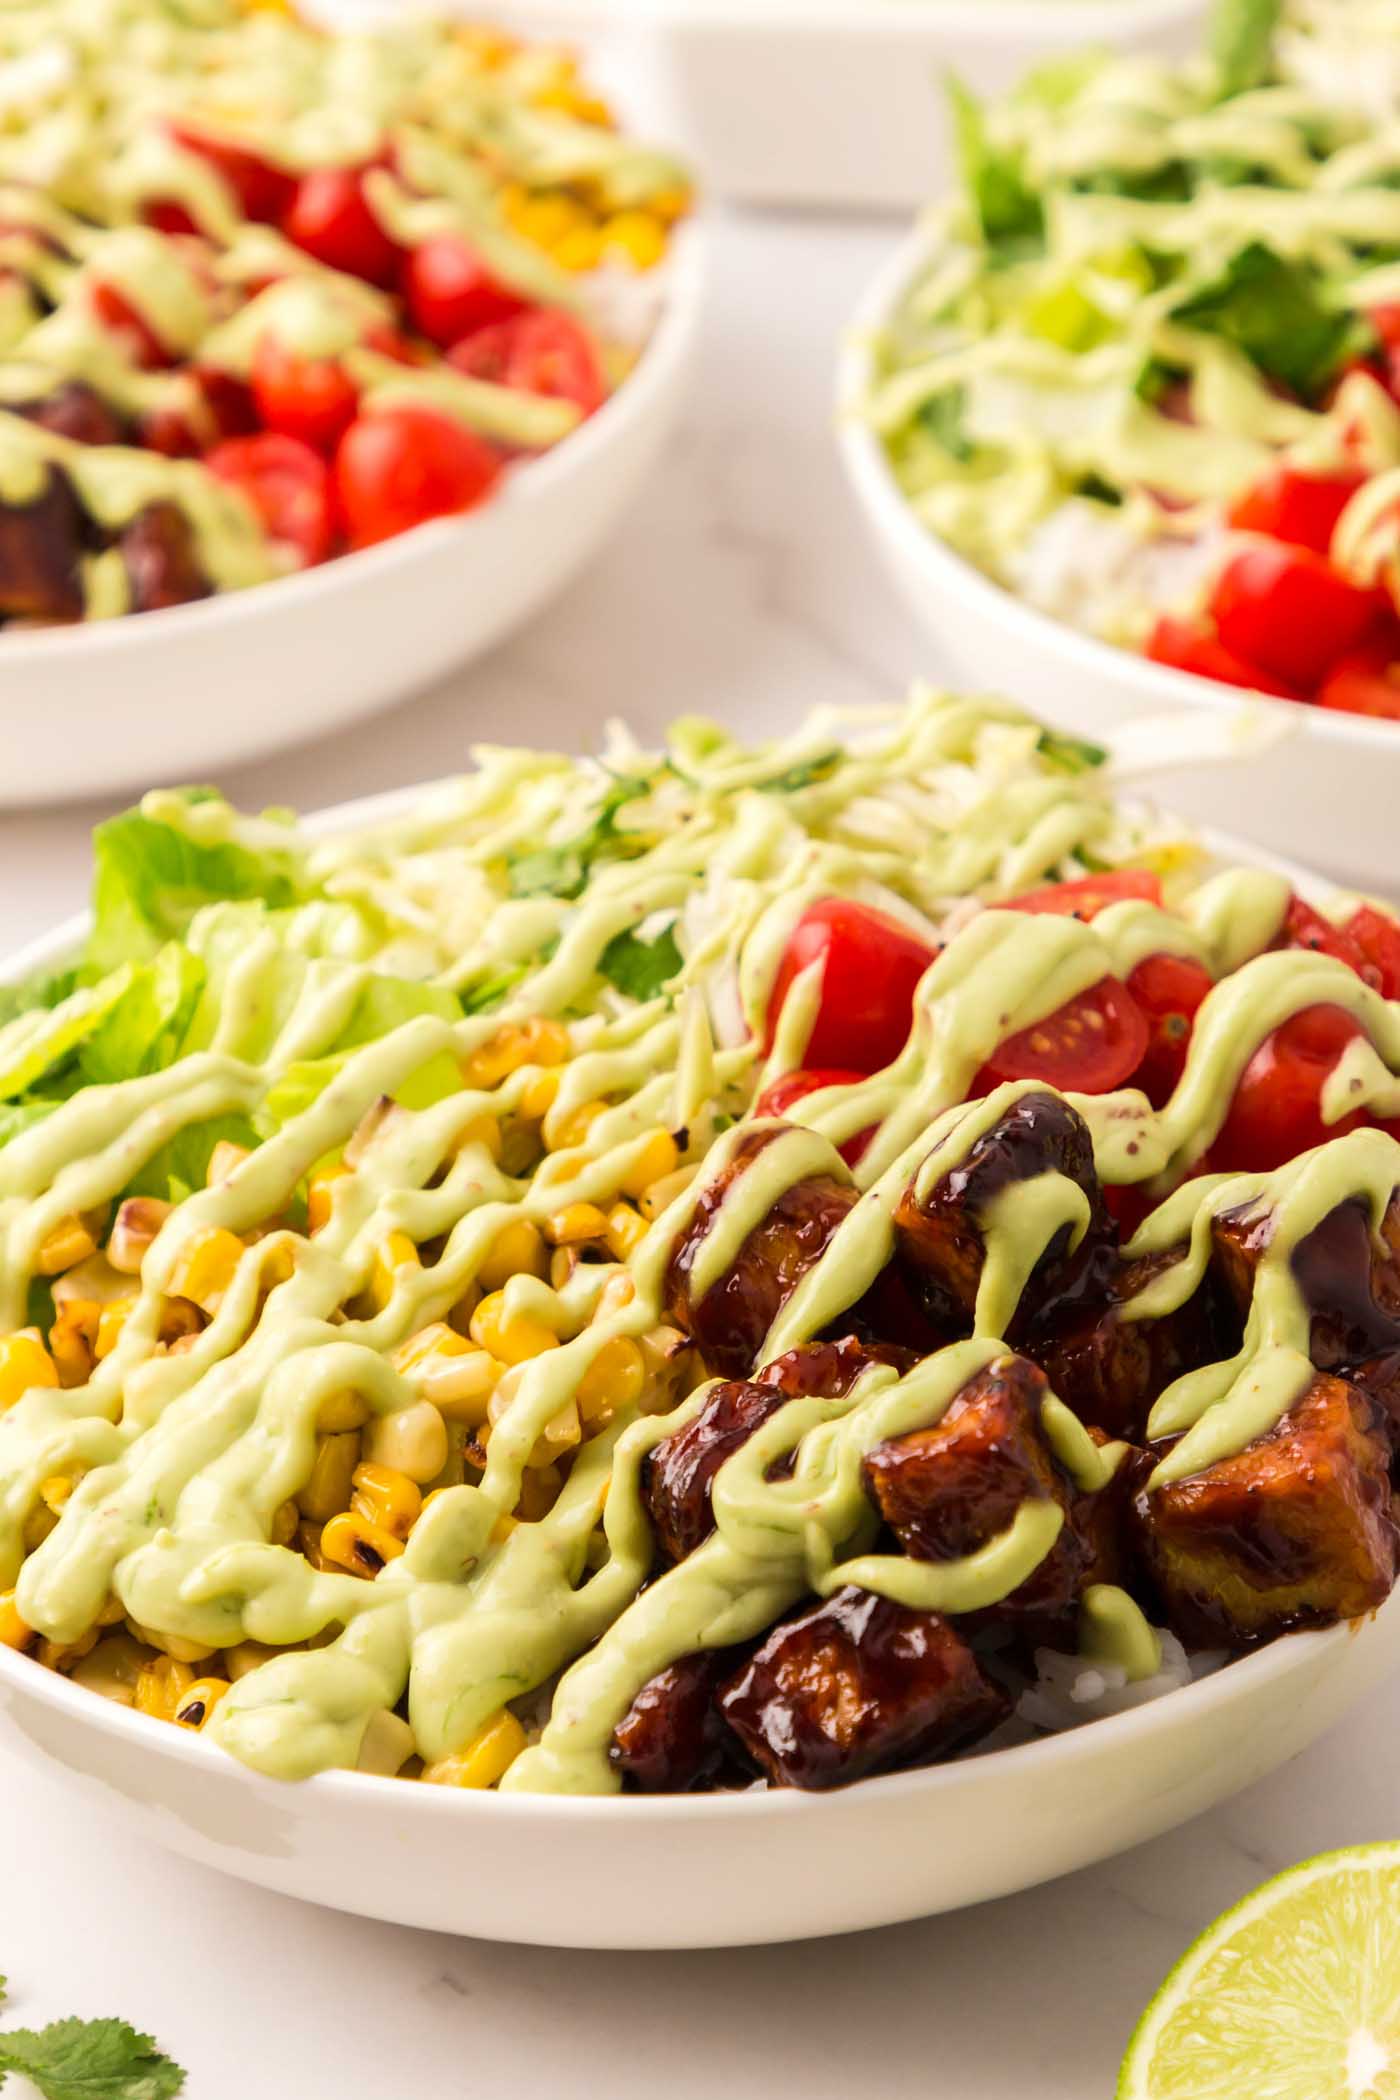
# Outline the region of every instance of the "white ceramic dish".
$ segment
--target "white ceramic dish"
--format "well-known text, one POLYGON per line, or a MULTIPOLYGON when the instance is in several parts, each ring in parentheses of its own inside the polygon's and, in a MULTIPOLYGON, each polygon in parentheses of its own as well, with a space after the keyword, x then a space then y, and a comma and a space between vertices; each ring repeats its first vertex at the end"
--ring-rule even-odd
MULTIPOLYGON (((465 1793, 338 1772, 290 1785, 253 1773, 198 1736, 119 1708, 0 1646, 0 1710, 9 1740, 47 1768, 56 1764, 139 1837, 259 1885, 323 1905, 415 1926, 481 1938, 595 1949, 683 1948, 776 1942, 881 1926, 994 1898, 1087 1865, 1182 1823, 1296 1755, 1400 1661, 1400 1590, 1370 1622, 1292 1638, 1133 1712, 1044 1741, 820 1795, 781 1792, 693 1797, 577 1799, 465 1793)), ((0 972, 11 983, 63 962, 84 937, 78 920, 32 946, 0 972)), ((324 814, 326 829, 393 815, 414 800, 410 789, 324 814)), ((1227 839, 1214 839, 1220 856, 1268 862, 1308 887, 1306 874, 1227 839)))
POLYGON ((848 475, 891 576, 953 670, 982 689, 1003 690, 1059 726, 1110 739, 1129 725, 1186 717, 1179 742, 1186 756, 1180 768, 1169 763, 1173 737, 1135 732, 1142 747, 1156 746, 1163 760, 1152 785, 1165 803, 1204 824, 1233 828, 1246 821, 1252 838, 1278 853, 1302 853, 1336 880, 1373 894, 1400 894, 1400 726, 1240 693, 1219 684, 1157 665, 1077 631, 1015 597, 929 532, 918 520, 893 477, 882 445, 856 412, 870 379, 872 344, 929 254, 925 240, 916 233, 880 272, 857 310, 841 356, 838 381, 839 436, 848 475), (1196 753, 1229 758, 1228 763, 1199 764, 1196 753))
POLYGON ((429 524, 377 547, 288 578, 186 607, 72 629, 0 635, 0 811, 191 778, 321 735, 421 689, 503 638, 567 583, 604 541, 658 454, 679 410, 696 334, 702 293, 702 259, 696 230, 686 229, 668 263, 665 303, 639 364, 610 402, 555 451, 510 473, 498 495, 473 514, 429 524))

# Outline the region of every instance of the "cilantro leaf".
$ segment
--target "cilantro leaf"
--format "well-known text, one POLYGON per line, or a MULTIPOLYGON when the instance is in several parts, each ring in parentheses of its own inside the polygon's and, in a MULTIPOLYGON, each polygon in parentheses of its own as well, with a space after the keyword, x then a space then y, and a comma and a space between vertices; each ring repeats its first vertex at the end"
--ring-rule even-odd
POLYGON ((1217 0, 1210 26, 1209 48, 1223 99, 1259 86, 1269 72, 1274 33, 1281 13, 1281 0, 1217 0))
POLYGON ((1011 260, 1037 249, 1043 241, 1044 223, 1041 202, 1026 182, 1020 155, 995 147, 989 138, 983 105, 960 80, 950 74, 946 86, 951 104, 956 154, 962 181, 977 214, 985 243, 999 260, 1011 260))
POLYGON ((917 422, 952 460, 965 464, 973 458, 974 448, 965 431, 966 387, 958 386, 945 389, 929 398, 918 411, 917 422))
POLYGON ((124 2021, 65 2019, 38 2030, 19 2029, 0 2033, 0 2075, 11 2071, 30 2080, 46 2100, 169 2100, 184 2087, 186 2073, 159 2050, 151 2036, 139 2034, 124 2021))
POLYGON ((1233 257, 1221 276, 1173 308, 1173 319, 1198 331, 1219 335, 1242 351, 1260 371, 1308 399, 1317 395, 1357 342, 1357 324, 1351 316, 1331 310, 1325 302, 1317 274, 1302 265, 1282 258, 1262 243, 1250 242, 1233 257))
POLYGON ((673 928, 668 926, 651 941, 645 941, 634 931, 627 929, 613 937, 604 948, 599 960, 599 970, 615 987, 640 1002, 655 997, 669 981, 679 973, 683 963, 673 928))
POLYGON ((508 857, 506 864, 507 887, 513 899, 545 894, 571 900, 581 895, 594 860, 631 858, 643 845, 619 831, 616 819, 623 806, 648 794, 652 783, 643 778, 621 776, 607 790, 591 825, 579 838, 562 846, 541 848, 508 857))

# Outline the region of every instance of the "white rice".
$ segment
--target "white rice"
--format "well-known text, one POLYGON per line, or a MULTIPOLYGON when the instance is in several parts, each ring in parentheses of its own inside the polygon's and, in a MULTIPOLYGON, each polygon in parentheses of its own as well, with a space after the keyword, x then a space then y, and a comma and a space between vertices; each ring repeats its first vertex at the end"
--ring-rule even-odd
POLYGON ((1132 642, 1143 632, 1145 611, 1180 612, 1193 605, 1220 561, 1227 537, 1223 526, 1208 528, 1189 537, 1144 538, 1102 505, 1073 497, 1048 515, 1006 563, 1008 579, 1019 595, 1036 608, 1089 633, 1119 642, 1132 642))

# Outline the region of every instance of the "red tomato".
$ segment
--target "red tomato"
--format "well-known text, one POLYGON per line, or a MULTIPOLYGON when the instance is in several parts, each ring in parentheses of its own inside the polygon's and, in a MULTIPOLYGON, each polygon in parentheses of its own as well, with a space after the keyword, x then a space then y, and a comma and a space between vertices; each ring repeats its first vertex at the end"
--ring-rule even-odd
POLYGON ((1368 317, 1382 344, 1389 350, 1400 349, 1400 303, 1387 303, 1370 309, 1368 317))
POLYGON ((174 236, 200 236, 200 227, 184 206, 172 200, 154 202, 146 207, 144 215, 147 223, 164 234, 174 236))
POLYGON ((1337 660, 1359 644, 1384 605, 1379 593, 1354 587, 1322 558, 1303 549, 1261 544, 1244 550, 1230 560, 1216 583, 1211 606, 1223 642, 1233 653, 1306 690, 1315 687, 1337 660))
POLYGON ((358 402, 357 389, 336 358, 303 358, 285 348, 273 335, 264 335, 256 346, 252 363, 252 390, 261 422, 269 429, 297 439, 319 451, 331 453, 354 417, 358 402))
POLYGON ((1334 664, 1318 694, 1318 704, 1325 708, 1379 719, 1400 720, 1400 663, 1389 645, 1372 645, 1342 657, 1334 664))
POLYGON ((596 342, 587 329, 569 314, 541 307, 472 334, 449 350, 449 362, 468 376, 576 403, 586 416, 593 413, 608 395, 607 381, 596 342))
POLYGON ((1232 686, 1296 700, 1304 697, 1295 688, 1263 668, 1232 653, 1207 626, 1163 616, 1158 621, 1147 646, 1147 656, 1157 663, 1232 686))
POLYGON ((188 366, 185 374, 198 388, 203 397, 204 414, 172 407, 150 411, 140 419, 140 442, 146 448, 174 458, 198 456, 223 439, 252 434, 260 427, 251 389, 241 379, 217 369, 188 366))
POLYGON ((1164 953, 1146 958, 1131 971, 1126 987, 1144 1015, 1149 1031, 1149 1045, 1132 1079, 1156 1108, 1162 1107, 1173 1092, 1186 1062, 1194 1017, 1214 983, 1205 967, 1192 959, 1164 953))
POLYGON ((446 232, 425 240, 409 254, 402 270, 401 288, 411 320, 418 331, 444 351, 483 327, 513 319, 526 311, 528 302, 494 277, 474 249, 458 235, 446 232))
POLYGON ((1256 1051, 1240 1077, 1225 1123, 1211 1147, 1211 1167, 1223 1171, 1270 1171, 1327 1140, 1362 1126, 1371 1119, 1359 1110, 1331 1125, 1322 1122, 1319 1103, 1324 1083, 1349 1043, 1362 1033, 1360 1025, 1342 1009, 1330 1004, 1305 1008, 1271 1033, 1256 1051))
POLYGON ((469 510, 490 494, 502 471, 499 455, 482 439, 450 417, 427 408, 401 404, 370 411, 353 422, 340 442, 334 465, 336 489, 352 545, 361 549, 401 533, 428 520, 469 510))
POLYGON ((1276 950, 1298 950, 1323 954, 1339 961, 1374 988, 1379 986, 1379 974, 1347 930, 1337 926, 1325 918, 1303 899, 1293 896, 1280 932, 1272 946, 1276 950))
POLYGON ((137 364, 147 369, 168 367, 172 361, 169 351, 151 326, 120 290, 114 286, 99 282, 92 286, 91 297, 96 314, 103 326, 122 339, 130 355, 137 364))
POLYGON ((1121 869, 1049 885, 1009 900, 995 907, 1031 913, 1073 916, 1087 922, 1110 904, 1130 899, 1145 901, 1160 907, 1163 900, 1160 880, 1147 870, 1121 869))
POLYGON ((825 898, 809 906, 796 924, 781 962, 768 1007, 765 1046, 772 1044, 782 1007, 795 978, 815 961, 823 962, 820 1006, 806 1051, 813 1068, 841 1068, 867 1075, 893 1062, 906 1043, 912 1026, 914 990, 937 953, 934 946, 886 915, 867 906, 839 898, 825 898))
POLYGON ((1370 905, 1363 905, 1351 916, 1343 930, 1364 956, 1373 973, 1370 980, 1386 999, 1400 999, 1400 921, 1390 914, 1370 905))
POLYGON ((1148 1022, 1123 984, 1108 976, 1050 1016, 1004 1040, 976 1077, 970 1092, 974 1098, 1009 1080, 1033 1079, 1063 1090, 1091 1094, 1106 1093, 1125 1083, 1139 1069, 1149 1044, 1148 1022))
POLYGON ((1229 519, 1233 526, 1326 555, 1340 514, 1366 478, 1357 470, 1327 475, 1308 475, 1280 466, 1230 508, 1229 519))
MULTIPOLYGON (((772 1083, 759 1098, 754 1110, 755 1116, 784 1118, 796 1103, 810 1094, 826 1087, 859 1084, 867 1075, 860 1072, 842 1069, 801 1069, 786 1074, 772 1083)), ((857 1133, 838 1148, 847 1164, 854 1167, 867 1150, 874 1128, 857 1133)))
POLYGON ((403 252, 374 216, 364 194, 363 178, 368 168, 330 168, 311 171, 301 178, 281 220, 281 230, 295 244, 327 266, 387 289, 395 282, 403 252))
POLYGON ((329 470, 318 454, 297 440, 277 433, 262 433, 254 436, 230 439, 216 446, 207 456, 205 464, 218 477, 241 489, 255 507, 269 536, 296 549, 306 567, 322 562, 331 553, 335 535, 334 512, 329 470))
POLYGON ((208 161, 231 187, 246 218, 275 224, 287 209, 296 188, 296 179, 257 153, 204 135, 186 120, 172 119, 168 128, 179 144, 208 161))

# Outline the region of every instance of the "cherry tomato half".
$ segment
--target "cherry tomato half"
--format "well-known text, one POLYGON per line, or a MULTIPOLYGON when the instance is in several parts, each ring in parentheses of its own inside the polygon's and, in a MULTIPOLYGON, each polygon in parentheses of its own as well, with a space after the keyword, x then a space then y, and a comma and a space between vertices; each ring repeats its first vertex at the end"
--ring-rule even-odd
POLYGON ((444 351, 479 329, 513 319, 526 311, 529 303, 496 278, 468 242, 454 233, 439 233, 422 242, 408 255, 402 270, 401 288, 413 327, 444 351))
POLYGON ((1312 690, 1339 659, 1360 643, 1384 606, 1378 592, 1356 588, 1319 556, 1300 548, 1260 544, 1234 555, 1218 578, 1210 606, 1224 644, 1231 652, 1304 689, 1312 690))
POLYGON ((1126 900, 1142 900, 1161 908, 1163 900, 1160 879, 1145 869, 1121 869, 1052 884, 1006 901, 995 908, 1038 914, 1073 916, 1087 922, 1109 905, 1126 900))
POLYGON ((1274 949, 1296 950, 1323 954, 1339 961, 1374 988, 1379 986, 1379 973, 1350 933, 1325 918, 1302 898, 1294 896, 1291 900, 1280 932, 1272 945, 1274 949))
MULTIPOLYGON (((755 1116, 783 1118, 796 1103, 807 1096, 826 1087, 859 1084, 867 1075, 857 1071, 842 1069, 799 1069, 786 1074, 773 1082, 759 1098, 754 1110, 755 1116)), ((838 1148, 847 1164, 854 1167, 867 1149, 873 1134, 873 1128, 858 1132, 838 1148)))
POLYGON ((386 289, 395 283, 403 252, 378 221, 365 198, 363 179, 369 168, 329 168, 313 170, 301 177, 280 224, 285 237, 330 268, 353 275, 386 289))
POLYGON ((593 413, 607 397, 607 381, 597 345, 589 331, 572 316, 553 309, 539 308, 475 332, 449 350, 449 361, 466 375, 530 392, 573 401, 586 416, 593 413))
POLYGON ((1108 976, 1045 1019, 1007 1038, 983 1067, 970 1090, 974 1098, 1009 1080, 1034 1079, 1064 1091, 1097 1094, 1109 1092, 1128 1081, 1141 1065, 1149 1045, 1149 1024, 1124 984, 1108 976))
POLYGON ((259 416, 267 429, 295 438, 321 452, 331 453, 355 416, 358 400, 356 387, 336 358, 304 358, 288 350, 270 333, 257 342, 252 361, 251 384, 259 416))
POLYGON ((339 444, 334 465, 336 492, 352 546, 364 549, 429 520, 468 511, 487 497, 501 476, 501 460, 488 444, 456 420, 431 409, 406 404, 371 410, 352 423, 339 444))
POLYGON ((169 351, 156 332, 137 309, 116 286, 99 282, 92 285, 91 296, 94 310, 101 324, 121 339, 134 362, 147 370, 168 367, 173 361, 169 351))
POLYGON ((336 533, 329 469, 317 453, 294 438, 269 432, 225 441, 208 453, 205 464, 213 474, 241 489, 253 505, 270 537, 295 549, 305 566, 316 565, 331 553, 336 533))
POLYGON ((1386 999, 1400 999, 1400 920, 1374 906, 1363 905, 1351 916, 1343 930, 1365 957, 1375 975, 1371 980, 1386 999))
POLYGON ((825 898, 808 907, 796 924, 778 970, 768 1009, 765 1047, 771 1046, 783 1005, 795 977, 817 960, 823 963, 820 1005, 806 1050, 812 1069, 840 1068, 866 1075, 892 1063, 907 1042, 912 1023, 915 988, 937 953, 935 947, 886 915, 867 906, 840 898, 825 898))
POLYGON ((1165 953, 1147 957, 1134 967, 1127 980, 1128 989, 1145 1018, 1149 1031, 1149 1045, 1131 1080, 1157 1109, 1165 1105, 1179 1080, 1187 1058, 1195 1014, 1214 985, 1208 969, 1193 959, 1165 953))
POLYGON ((171 119, 168 130, 180 145, 208 161, 232 188, 244 217, 269 224, 277 223, 290 204, 296 188, 296 178, 253 151, 205 135, 185 119, 171 119))
POLYGON ((1260 666, 1232 653, 1207 625, 1164 617, 1159 619, 1149 640, 1146 653, 1152 661, 1227 685, 1283 698, 1300 699, 1304 696, 1297 689, 1260 666))
POLYGON ((1210 1149, 1211 1166, 1219 1171, 1269 1171, 1333 1137, 1341 1136, 1371 1120, 1358 1110, 1334 1123, 1324 1124, 1319 1107, 1323 1086, 1348 1044, 1362 1033, 1360 1025, 1340 1007, 1318 1004, 1295 1014, 1267 1037, 1247 1064, 1237 1085, 1225 1122, 1210 1149))
POLYGON ((1400 720, 1400 663, 1394 650, 1386 645, 1369 646, 1344 656, 1334 664, 1318 694, 1318 704, 1327 709, 1383 719, 1400 720))
POLYGON ((1358 470, 1326 475, 1308 475, 1286 467, 1279 467, 1230 507, 1229 520, 1233 526, 1326 555, 1339 517, 1365 478, 1358 470))

